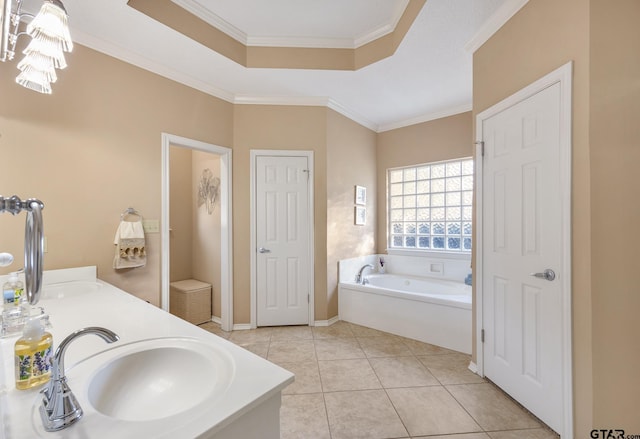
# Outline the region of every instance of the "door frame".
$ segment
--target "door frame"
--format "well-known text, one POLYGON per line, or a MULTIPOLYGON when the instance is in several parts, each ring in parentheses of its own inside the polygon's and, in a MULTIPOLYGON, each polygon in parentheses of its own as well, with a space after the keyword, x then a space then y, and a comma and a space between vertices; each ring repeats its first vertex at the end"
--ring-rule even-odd
POLYGON ((257 214, 256 209, 256 171, 257 158, 261 156, 275 156, 306 157, 308 161, 309 173, 308 198, 309 220, 308 265, 308 274, 309 308, 308 325, 313 327, 315 322, 314 299, 314 256, 315 252, 314 239, 315 234, 314 223, 314 155, 313 151, 301 150, 257 150, 251 149, 250 154, 250 268, 251 277, 250 286, 250 328, 254 330, 257 326, 257 256, 256 251, 257 247, 256 218, 257 214))
POLYGON ((572 341, 571 238, 571 208, 572 110, 572 81, 573 63, 571 61, 519 91, 480 113, 476 117, 476 143, 475 158, 476 180, 476 205, 475 214, 476 222, 475 263, 474 272, 476 319, 476 359, 477 373, 484 378, 484 357, 482 336, 483 322, 483 235, 483 161, 482 157, 483 141, 483 121, 555 84, 560 83, 560 184, 562 233, 561 254, 560 280, 562 291, 562 375, 563 387, 562 391, 563 425, 560 435, 564 439, 573 439, 573 374, 572 341))
POLYGON ((161 308, 169 313, 170 305, 170 208, 170 146, 183 147, 214 154, 220 156, 221 178, 220 190, 221 226, 221 326, 222 330, 231 331, 233 326, 233 254, 232 213, 232 149, 166 133, 162 133, 161 139, 162 149, 162 193, 161 222, 161 308))

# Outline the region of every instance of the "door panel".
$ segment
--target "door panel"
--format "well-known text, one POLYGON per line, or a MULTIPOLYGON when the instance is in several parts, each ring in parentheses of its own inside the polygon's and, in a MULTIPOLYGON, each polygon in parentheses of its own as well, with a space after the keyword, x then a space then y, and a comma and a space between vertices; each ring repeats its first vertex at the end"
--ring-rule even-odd
POLYGON ((310 207, 308 201, 308 165, 306 157, 271 156, 257 156, 256 161, 256 221, 257 265, 256 285, 257 293, 257 326, 264 326, 309 324, 309 272, 310 207))
POLYGON ((484 356, 484 374, 554 429, 560 431, 562 424, 562 297, 561 282, 530 276, 549 267, 559 273, 562 262, 562 226, 559 164, 560 158, 560 84, 555 84, 483 121, 483 131, 485 154, 483 161, 483 243, 483 324, 485 331, 484 356))

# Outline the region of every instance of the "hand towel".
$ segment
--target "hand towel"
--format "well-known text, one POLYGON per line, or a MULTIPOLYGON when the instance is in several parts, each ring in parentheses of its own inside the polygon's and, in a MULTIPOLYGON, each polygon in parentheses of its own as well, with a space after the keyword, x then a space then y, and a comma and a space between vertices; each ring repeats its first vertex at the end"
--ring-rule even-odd
POLYGON ((121 269, 141 267, 145 266, 146 262, 146 255, 144 231, 141 220, 137 221, 121 221, 116 232, 114 242, 116 246, 113 265, 114 269, 121 269))

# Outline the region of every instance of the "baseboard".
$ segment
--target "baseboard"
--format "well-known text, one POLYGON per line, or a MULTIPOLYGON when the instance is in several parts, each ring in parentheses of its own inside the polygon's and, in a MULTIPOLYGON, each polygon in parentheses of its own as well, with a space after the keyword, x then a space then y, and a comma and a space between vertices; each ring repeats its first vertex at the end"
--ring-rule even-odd
POLYGON ((478 368, 476 364, 472 361, 471 361, 468 367, 469 370, 475 374, 479 373, 478 372, 478 368))
POLYGON ((326 320, 316 320, 314 323, 315 326, 322 327, 330 326, 339 321, 339 316, 335 316, 330 319, 326 320))
POLYGON ((233 326, 233 330, 250 330, 251 328, 251 324, 234 324, 233 326))
POLYGON ((221 325, 222 321, 220 317, 214 316, 212 316, 211 321, 213 322, 221 325))

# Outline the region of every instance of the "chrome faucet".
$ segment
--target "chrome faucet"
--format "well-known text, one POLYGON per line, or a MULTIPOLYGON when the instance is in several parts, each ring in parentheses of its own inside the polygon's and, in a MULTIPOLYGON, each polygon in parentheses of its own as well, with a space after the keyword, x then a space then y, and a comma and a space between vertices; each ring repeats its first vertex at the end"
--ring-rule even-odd
POLYGON ((89 327, 78 330, 66 337, 60 344, 51 360, 52 366, 52 375, 49 384, 40 392, 44 394, 42 404, 40 407, 40 414, 45 430, 50 432, 61 430, 70 426, 80 419, 83 415, 83 411, 74 395, 66 382, 64 363, 64 357, 66 350, 71 342, 80 337, 89 334, 93 334, 98 336, 108 343, 112 343, 120 339, 115 333, 105 328, 97 327, 89 327))
POLYGON ((365 279, 363 276, 363 271, 367 268, 375 269, 374 268, 374 266, 370 264, 367 264, 360 268, 355 278, 356 283, 364 285, 366 282, 365 283, 365 279))

